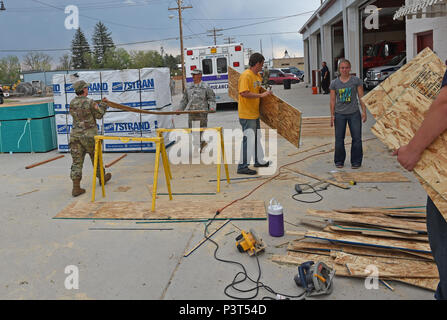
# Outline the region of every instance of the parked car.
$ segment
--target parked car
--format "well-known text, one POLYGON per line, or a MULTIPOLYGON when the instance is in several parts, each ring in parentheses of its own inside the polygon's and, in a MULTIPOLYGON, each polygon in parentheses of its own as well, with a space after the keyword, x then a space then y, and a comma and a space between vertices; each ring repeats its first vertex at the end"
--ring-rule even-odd
POLYGON ((366 89, 372 89, 382 82, 392 74, 398 70, 406 63, 406 52, 401 52, 400 54, 395 56, 389 63, 388 65, 367 69, 366 76, 364 80, 364 84, 366 89))
POLYGON ((300 79, 295 75, 291 73, 285 73, 283 72, 279 69, 270 69, 269 72, 269 79, 268 83, 271 85, 276 84, 283 84, 285 79, 286 80, 291 80, 291 83, 296 83, 300 82, 300 79))
POLYGON ((291 73, 295 75, 303 82, 304 80, 304 72, 295 67, 289 67, 285 68, 280 68, 281 71, 285 73, 291 73))

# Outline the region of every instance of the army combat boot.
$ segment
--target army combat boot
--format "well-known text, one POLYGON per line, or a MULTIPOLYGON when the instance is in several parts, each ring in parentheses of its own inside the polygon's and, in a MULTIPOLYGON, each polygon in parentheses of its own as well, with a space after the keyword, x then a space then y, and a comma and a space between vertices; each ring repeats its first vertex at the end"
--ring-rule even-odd
POLYGON ((73 185, 72 196, 75 197, 76 197, 84 193, 85 193, 85 189, 80 188, 80 183, 81 179, 75 179, 77 180, 73 180, 73 185))
MULTIPOLYGON (((104 184, 105 184, 111 179, 112 175, 111 173, 106 173, 104 176, 104 184)), ((98 177, 99 182, 101 185, 101 179, 102 178, 98 177)))

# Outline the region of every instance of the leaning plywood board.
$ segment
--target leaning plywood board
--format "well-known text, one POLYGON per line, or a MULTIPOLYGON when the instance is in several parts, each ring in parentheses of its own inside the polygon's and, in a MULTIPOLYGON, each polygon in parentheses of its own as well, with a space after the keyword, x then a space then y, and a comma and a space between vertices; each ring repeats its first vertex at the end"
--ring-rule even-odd
MULTIPOLYGON (((260 119, 271 128, 278 130, 276 132, 298 148, 299 147, 301 132, 301 112, 273 94, 261 99, 260 103, 260 119)), ((239 92, 238 91, 238 82, 240 75, 237 71, 229 67, 228 75, 229 79, 229 96, 236 101, 238 101, 239 92)), ((265 91, 265 89, 261 88, 261 92, 265 91)))
POLYGON ((338 182, 348 182, 353 181, 363 183, 370 183, 403 182, 410 182, 410 180, 404 176, 399 172, 337 172, 332 174, 338 182))
MULTIPOLYGON (((217 210, 228 204, 223 201, 189 201, 173 200, 171 201, 157 202, 157 206, 156 211, 151 212, 151 202, 127 202, 123 201, 119 202, 75 202, 71 204, 55 216, 55 218, 62 219, 102 219, 137 220, 163 220, 174 219, 179 220, 202 219, 209 219, 213 218, 217 210)), ((225 210, 218 216, 218 219, 266 219, 265 205, 263 201, 245 201, 236 203, 225 210)))
MULTIPOLYGON (((396 149, 408 143, 422 124, 425 114, 440 91, 443 77, 446 69, 445 65, 431 50, 427 48, 397 72, 392 75, 364 97, 363 101, 378 122, 373 126, 372 131, 389 149, 396 149)), ((431 146, 425 150, 414 171, 419 181, 423 181, 422 185, 427 192, 431 196, 445 218, 447 217, 446 203, 447 199, 447 131, 433 142, 431 146)))

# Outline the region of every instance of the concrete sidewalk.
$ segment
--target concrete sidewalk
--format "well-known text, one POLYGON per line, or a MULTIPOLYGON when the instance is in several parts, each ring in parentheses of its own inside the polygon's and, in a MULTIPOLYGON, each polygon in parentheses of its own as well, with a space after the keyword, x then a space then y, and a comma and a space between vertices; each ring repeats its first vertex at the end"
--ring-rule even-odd
MULTIPOLYGON (((2 204, 0 223, 0 299, 189 299, 193 300, 228 299, 223 290, 240 270, 236 265, 220 262, 214 259, 215 244, 207 242, 186 259, 182 255, 203 238, 205 223, 175 223, 137 224, 133 221, 57 220, 51 218, 75 200, 86 202, 90 201, 92 170, 89 160, 85 160, 83 186, 88 192, 76 199, 71 197, 71 183, 69 176, 71 157, 66 153, 64 158, 25 171, 25 166, 57 155, 56 150, 43 154, 0 154, 0 200, 2 204), (63 272, 70 264, 79 268, 79 289, 67 290, 64 285, 67 275, 63 272), (174 228, 166 231, 108 231, 88 230, 92 227, 141 228, 174 228)), ((364 144, 365 157, 362 171, 401 171, 412 183, 378 183, 360 184, 348 190, 331 187, 322 194, 325 199, 314 205, 298 203, 291 198, 297 180, 315 182, 302 176, 285 180, 273 180, 255 192, 246 199, 266 201, 275 198, 284 206, 286 230, 306 230, 299 223, 308 208, 323 210, 356 206, 388 206, 425 204, 426 194, 412 175, 402 170, 395 160, 378 140, 371 140, 364 144)), ((255 229, 267 245, 267 249, 259 258, 262 272, 261 281, 278 292, 295 295, 301 292, 292 279, 297 272, 297 267, 273 263, 270 259, 273 254, 286 254, 286 246, 274 247, 295 238, 291 236, 276 238, 268 236, 268 221, 233 221, 212 237, 219 244, 218 257, 243 263, 251 277, 257 279, 258 267, 255 259, 237 251, 234 240, 240 229, 255 229)), ((103 201, 151 201, 147 186, 152 183, 154 154, 129 153, 127 157, 111 167, 112 179, 106 186, 107 197, 103 201), (126 193, 119 187, 128 187, 126 193)), ((392 281, 394 292, 381 285, 378 290, 367 290, 362 279, 336 277, 333 294, 319 299, 433 299, 433 292, 392 281)), ((216 166, 194 165, 171 165, 173 192, 215 192, 215 182, 207 182, 216 176, 216 166)), ((289 91, 275 85, 273 92, 301 110, 304 116, 329 116, 329 95, 311 95, 311 89, 295 83, 289 91)), ((176 199, 231 201, 246 194, 262 182, 222 184, 221 193, 215 196, 176 196, 176 199)), ((329 176, 329 171, 334 170, 331 152, 296 164, 292 167, 321 176, 329 176)), ((209 116, 209 127, 239 128, 237 110, 228 106, 209 116)), ((280 137, 278 141, 278 165, 297 161, 307 156, 330 148, 321 148, 302 155, 287 156, 299 150, 280 137)), ((301 150, 331 142, 331 137, 302 137, 301 150)), ((187 116, 176 116, 175 127, 184 127, 187 123, 187 116)), ((369 130, 373 121, 371 116, 364 128, 364 138, 374 137, 369 130)), ((121 154, 104 154, 105 164, 121 154)), ((235 165, 230 165, 230 177, 238 177, 235 165)), ((159 192, 167 192, 161 174, 159 192)), ((270 294, 261 289, 258 299, 270 294)), ((168 201, 167 196, 160 196, 157 201, 168 201)), ((211 231, 222 222, 216 222, 210 226, 211 231)), ((181 98, 178 94, 174 99, 174 107, 181 98)), ((97 201, 101 201, 100 191, 97 187, 97 201)))

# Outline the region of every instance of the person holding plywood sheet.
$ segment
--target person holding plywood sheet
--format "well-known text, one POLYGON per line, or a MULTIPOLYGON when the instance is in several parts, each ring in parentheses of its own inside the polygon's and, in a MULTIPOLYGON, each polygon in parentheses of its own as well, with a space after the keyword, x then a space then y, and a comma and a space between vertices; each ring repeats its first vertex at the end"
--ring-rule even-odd
POLYGON ((353 169, 357 169, 361 167, 363 158, 362 139, 362 123, 366 122, 367 118, 366 111, 366 105, 360 100, 363 96, 363 85, 362 80, 357 77, 350 75, 351 68, 351 64, 347 59, 342 59, 339 64, 339 68, 340 76, 331 82, 330 89, 331 94, 330 99, 331 123, 331 127, 335 127, 335 146, 334 161, 337 168, 342 168, 344 165, 346 154, 344 141, 346 132, 346 126, 348 123, 352 138, 351 155, 351 165, 353 169), (359 110, 359 100, 362 108, 362 114, 359 110))
MULTIPOLYGON (((76 197, 86 192, 80 186, 80 182, 82 178, 82 172, 85 155, 88 153, 93 164, 95 152, 95 141, 94 137, 98 134, 96 119, 102 119, 108 107, 108 102, 107 98, 103 98, 102 102, 98 104, 93 100, 88 97, 89 84, 83 80, 79 80, 73 84, 74 89, 76 94, 75 98, 71 100, 69 110, 70 114, 73 118, 73 127, 70 136, 70 151, 73 159, 70 176, 73 183, 72 196, 76 197)), ((104 177, 105 183, 111 179, 111 173, 107 173, 104 177)), ((99 166, 96 175, 100 178, 99 166)))
POLYGON ((260 53, 253 53, 249 59, 249 68, 242 73, 239 80, 238 94, 239 92, 238 107, 239 120, 244 134, 241 149, 241 161, 238 165, 237 174, 255 175, 257 170, 253 170, 248 167, 252 155, 254 155, 254 167, 267 167, 271 164, 269 161, 262 163, 264 154, 260 141, 260 113, 259 109, 260 103, 260 99, 272 94, 270 90, 260 93, 262 82, 262 78, 259 74, 263 67, 265 59, 260 53), (254 145, 248 145, 249 140, 248 137, 254 137, 254 145))
MULTIPOLYGON (((423 151, 429 147, 435 140, 439 136, 447 130, 447 71, 444 76, 440 92, 435 100, 430 107, 421 126, 407 145, 401 147, 393 153, 397 158, 398 162, 407 170, 412 171, 421 158, 423 151)), ((439 271, 440 281, 435 296, 436 299, 447 300, 447 222, 429 196, 427 199, 427 229, 431 250, 439 271)))

